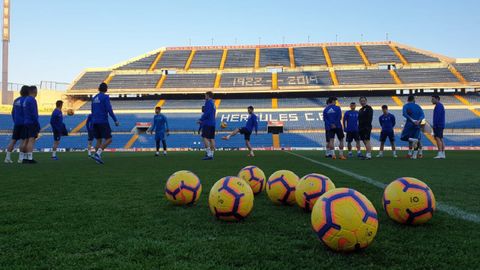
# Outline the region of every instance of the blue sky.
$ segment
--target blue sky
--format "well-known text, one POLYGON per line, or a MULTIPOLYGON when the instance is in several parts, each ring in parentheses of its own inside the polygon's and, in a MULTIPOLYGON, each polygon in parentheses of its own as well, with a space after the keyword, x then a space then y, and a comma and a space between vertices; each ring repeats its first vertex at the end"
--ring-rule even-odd
POLYGON ((187 46, 191 40, 192 45, 210 45, 213 37, 215 45, 234 45, 236 40, 238 44, 257 44, 261 36, 261 44, 280 43, 295 43, 306 42, 309 35, 311 42, 334 42, 337 34, 339 41, 360 41, 362 33, 365 41, 376 41, 385 40, 385 33, 389 33, 389 39, 450 56, 461 58, 480 57, 480 1, 466 0, 449 1, 445 0, 360 1, 356 0, 338 1, 230 0, 219 1, 181 0, 166 1, 158 0, 139 0, 135 1, 119 0, 11 0, 12 6, 10 61, 10 81, 20 83, 38 83, 42 80, 70 82, 86 67, 106 67, 163 46, 187 46))

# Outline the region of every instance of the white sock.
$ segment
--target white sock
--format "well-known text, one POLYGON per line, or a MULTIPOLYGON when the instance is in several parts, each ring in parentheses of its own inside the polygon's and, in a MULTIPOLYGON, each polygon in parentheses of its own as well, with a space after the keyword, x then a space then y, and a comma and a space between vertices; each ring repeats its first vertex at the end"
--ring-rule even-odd
POLYGON ((214 155, 214 150, 210 150, 210 157, 213 157, 214 155))
POLYGON ((52 157, 56 157, 56 151, 53 151, 52 153, 52 157))
POLYGON ((19 155, 19 160, 23 160, 25 157, 24 158, 25 154, 22 152, 20 152, 19 155))
POLYGON ((344 155, 344 151, 343 150, 339 150, 339 155, 342 156, 344 155))
POLYGON ((383 151, 379 151, 379 155, 383 155, 383 151))
POLYGON ((413 150, 411 149, 409 149, 408 152, 409 155, 412 155, 413 154, 413 150))
POLYGON ((27 159, 29 160, 33 160, 33 153, 32 152, 28 152, 27 155, 27 159))
POLYGON ((371 152, 367 152, 366 155, 367 158, 371 158, 371 152))
POLYGON ((419 149, 419 154, 422 155, 423 155, 423 149, 419 149))
POLYGON ((393 150, 393 154, 394 156, 397 155, 396 150, 393 150))
POLYGON ((352 151, 348 151, 348 154, 351 155, 352 155, 352 151))
POLYGON ((99 148, 96 153, 97 154, 100 156, 102 155, 103 150, 100 148, 99 148))
POLYGON ((8 152, 7 150, 6 155, 6 159, 9 160, 11 159, 11 152, 8 152))
POLYGON ((361 150, 357 150, 357 154, 361 154, 362 153, 361 150))

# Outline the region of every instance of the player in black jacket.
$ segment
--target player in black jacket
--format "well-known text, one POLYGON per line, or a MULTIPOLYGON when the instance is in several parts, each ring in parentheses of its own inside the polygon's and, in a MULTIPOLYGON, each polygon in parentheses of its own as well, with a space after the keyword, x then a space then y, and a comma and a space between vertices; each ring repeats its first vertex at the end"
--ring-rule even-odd
POLYGON ((372 127, 373 111, 372 107, 367 104, 367 97, 360 97, 359 101, 362 107, 359 111, 358 123, 359 125, 359 137, 363 142, 365 146, 366 150, 366 154, 365 159, 371 159, 371 152, 372 148, 371 147, 370 138, 372 127))

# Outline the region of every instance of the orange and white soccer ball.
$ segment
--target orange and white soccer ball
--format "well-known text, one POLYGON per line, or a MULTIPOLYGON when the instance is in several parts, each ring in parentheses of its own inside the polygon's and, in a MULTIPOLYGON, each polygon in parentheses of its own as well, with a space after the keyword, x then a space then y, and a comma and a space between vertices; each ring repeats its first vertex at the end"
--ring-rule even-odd
POLYGON ((209 207, 213 215, 220 220, 229 221, 239 221, 244 219, 249 215, 253 208, 254 200, 254 194, 248 183, 237 177, 231 176, 227 176, 216 182, 210 191, 209 198, 209 207))
POLYGON ((320 240, 333 251, 348 252, 365 248, 371 244, 377 232, 378 224, 377 212, 371 202, 362 194, 352 189, 344 188, 337 188, 327 192, 320 197, 314 206, 312 211, 311 218, 312 227, 320 240))
POLYGON ((167 199, 171 202, 176 205, 190 205, 195 204, 198 200, 201 194, 202 190, 202 186, 199 178, 193 173, 189 171, 183 170, 184 171, 179 171, 171 175, 167 181, 165 189, 165 194, 167 199))
POLYGON ((298 206, 308 212, 310 212, 318 199, 322 195, 326 192, 335 188, 334 184, 329 177, 321 174, 311 173, 313 174, 308 174, 301 178, 297 186, 296 187, 295 196, 298 206))
POLYGON ((265 191, 266 178, 265 174, 261 169, 256 166, 247 166, 242 169, 238 172, 238 177, 242 179, 248 183, 252 189, 254 195, 260 194, 264 189, 265 191))
POLYGON ((415 178, 409 177, 402 177, 392 182, 385 188, 383 198, 383 207, 389 217, 399 223, 416 225, 425 223, 431 219, 436 208, 436 203, 434 195, 431 189, 423 182, 415 178))
POLYGON ((268 180, 266 188, 267 194, 271 201, 276 204, 291 205, 295 204, 295 193, 296 187, 299 181, 299 177, 294 173, 288 170, 279 170, 271 175, 268 180))

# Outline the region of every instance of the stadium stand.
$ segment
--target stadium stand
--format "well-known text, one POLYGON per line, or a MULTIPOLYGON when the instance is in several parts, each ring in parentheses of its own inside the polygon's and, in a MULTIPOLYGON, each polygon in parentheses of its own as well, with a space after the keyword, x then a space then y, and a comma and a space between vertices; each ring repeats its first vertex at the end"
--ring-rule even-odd
POLYGON ((336 72, 338 80, 341 85, 350 85, 371 84, 393 84, 395 83, 390 73, 386 70, 340 70, 336 72))
POLYGON ((271 87, 272 81, 272 77, 271 73, 223 73, 220 87, 227 88, 251 87, 271 87))
POLYGON ((141 69, 148 70, 156 58, 158 54, 154 54, 149 56, 148 56, 132 62, 122 66, 117 69, 124 70, 137 70, 141 69))
POLYGON ((289 52, 287 48, 266 48, 260 50, 260 66, 262 67, 273 66, 280 66, 289 67, 290 63, 289 52))
POLYGON ((295 49, 294 47, 295 65, 298 66, 308 66, 327 65, 326 61, 325 56, 321 47, 296 47, 295 49))
POLYGON ((226 58, 225 68, 239 68, 252 67, 254 66, 255 56, 256 53, 254 49, 245 49, 241 50, 237 49, 238 50, 228 50, 227 59, 226 58))
POLYGON ((110 71, 106 71, 104 72, 87 72, 75 83, 74 84, 71 89, 73 90, 90 89, 97 89, 99 84, 103 82, 108 76, 111 72, 110 71))
POLYGON ((197 51, 195 55, 191 64, 190 68, 218 68, 220 64, 223 53, 223 50, 199 50, 201 51, 197 51))
POLYGON ((112 79, 109 84, 109 89, 148 89, 155 88, 161 76, 162 75, 156 74, 147 74, 143 75, 115 75, 112 79))
POLYGON ((299 87, 300 86, 312 86, 329 85, 333 85, 332 80, 329 72, 325 71, 309 72, 305 71, 303 72, 284 72, 278 73, 278 86, 282 87, 291 86, 299 87))
POLYGON ((467 81, 474 82, 480 82, 480 63, 470 63, 468 64, 456 64, 454 65, 456 69, 460 72, 467 81))
POLYGON ((424 69, 400 69, 396 71, 402 82, 407 84, 410 83, 451 83, 458 82, 458 79, 446 68, 428 68, 424 69))
POLYGON ((184 68, 189 57, 191 52, 191 50, 168 50, 163 53, 163 54, 161 58, 158 62, 155 69, 182 69, 184 68))
POLYGON ((437 58, 420 53, 407 49, 402 48, 398 48, 399 51, 406 60, 410 63, 434 63, 439 62, 441 61, 437 58))
POLYGON ((355 46, 332 46, 327 48, 333 65, 344 65, 349 64, 347 65, 360 64, 364 64, 364 63, 355 46))
POLYGON ((172 74, 167 76, 167 78, 163 84, 161 88, 213 88, 216 75, 214 74, 172 74))
POLYGON ((400 59, 397 56, 393 51, 390 46, 384 45, 374 45, 372 46, 361 46, 362 49, 366 56, 368 60, 371 64, 386 63, 400 63, 400 59))

